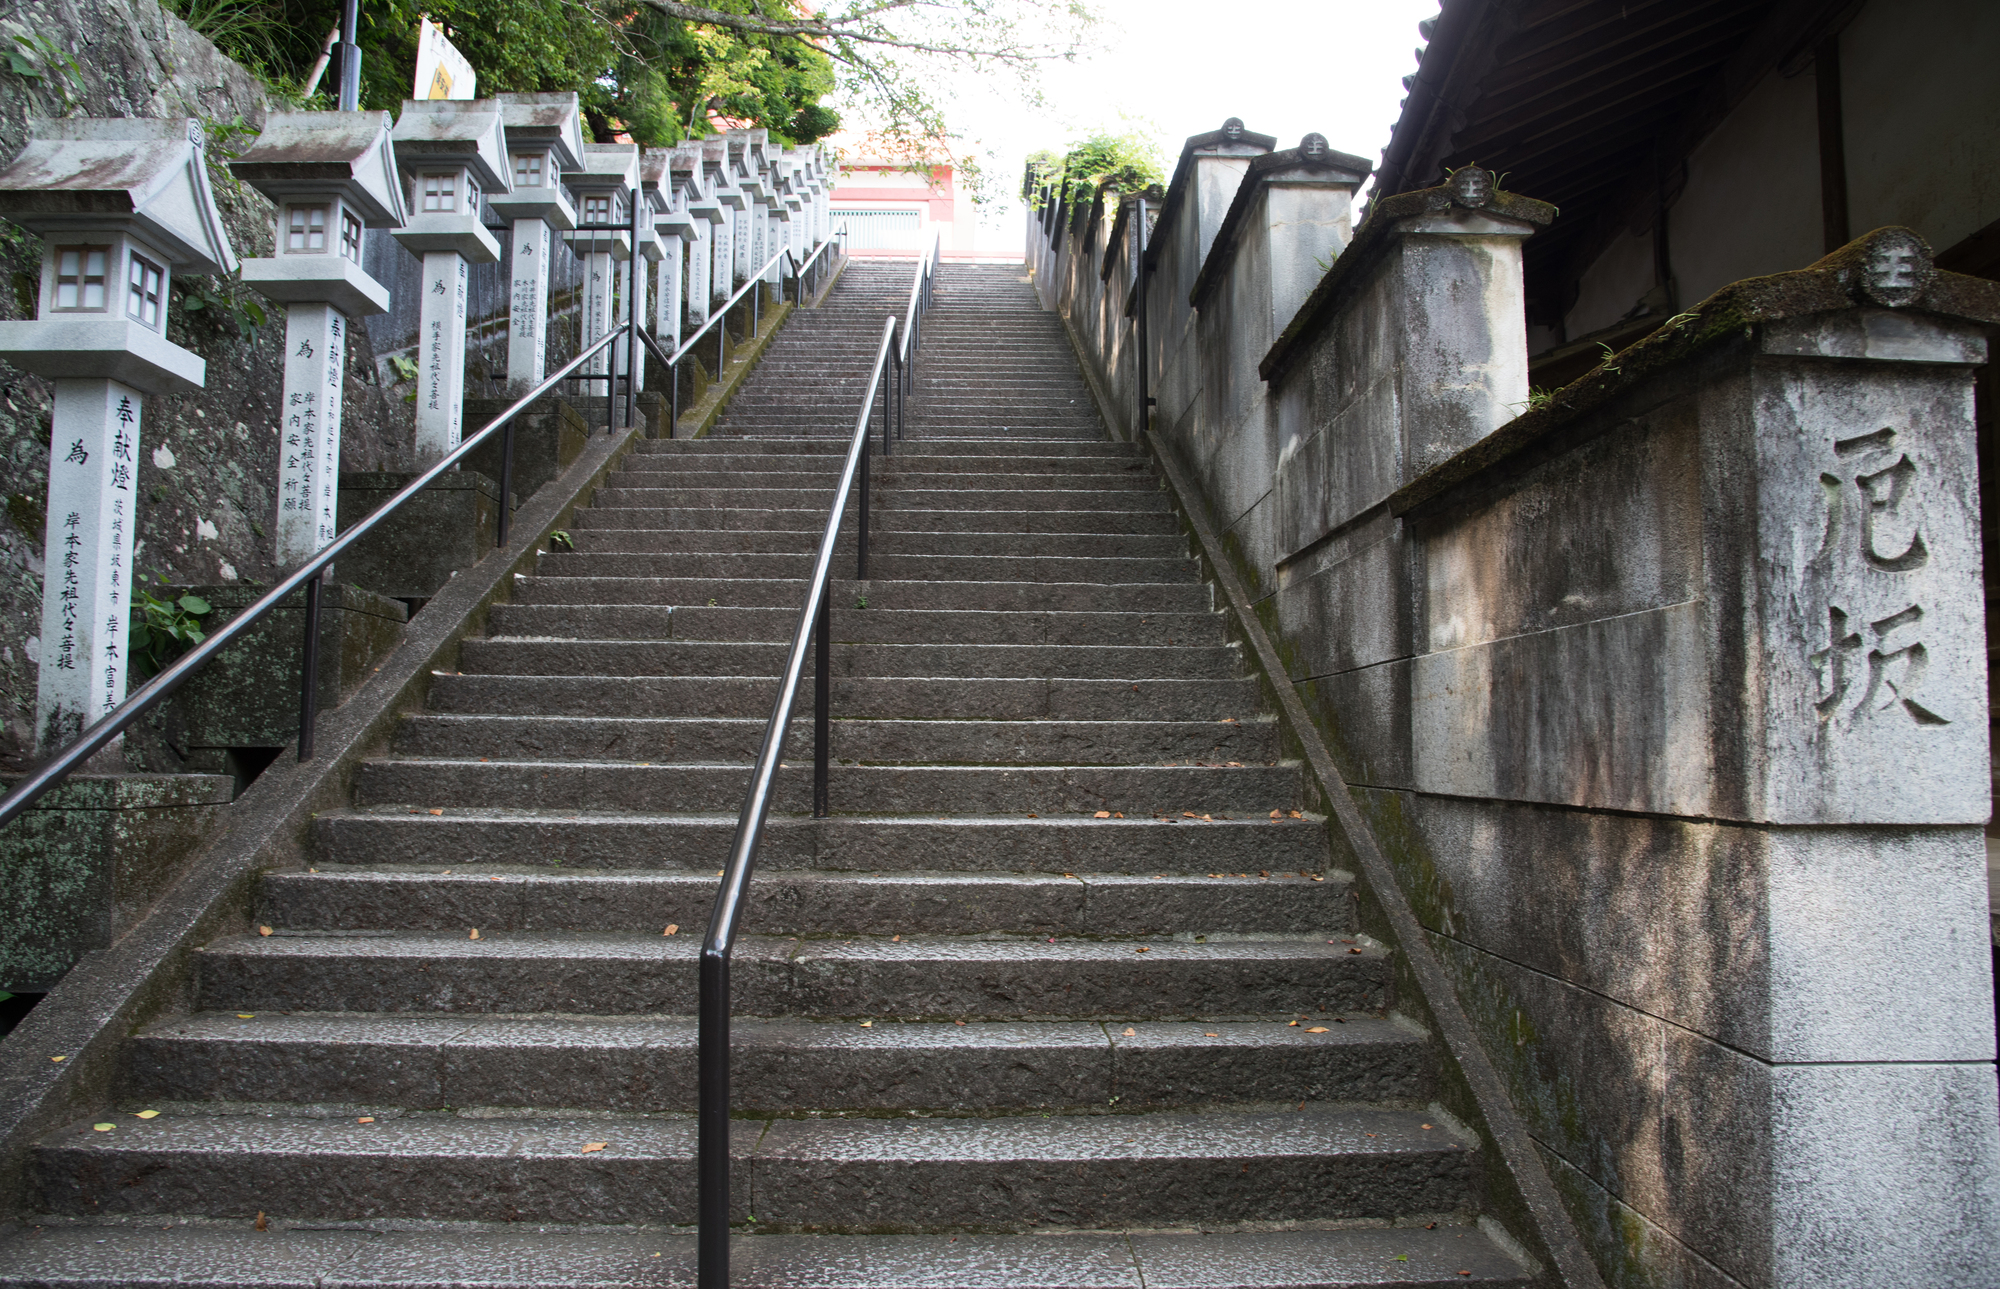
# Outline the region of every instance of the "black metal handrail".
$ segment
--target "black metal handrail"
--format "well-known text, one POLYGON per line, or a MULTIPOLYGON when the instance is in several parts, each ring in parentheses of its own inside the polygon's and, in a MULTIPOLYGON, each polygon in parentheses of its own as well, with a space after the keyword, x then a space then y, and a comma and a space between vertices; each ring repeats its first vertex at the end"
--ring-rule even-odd
POLYGON ((747 888, 762 838, 809 644, 815 647, 814 815, 825 815, 830 734, 830 574, 848 499, 859 482, 857 578, 867 577, 869 490, 869 432, 878 392, 883 396, 882 452, 890 453, 890 395, 882 383, 886 367, 899 360, 894 347, 896 319, 886 316, 877 354, 808 581, 805 601, 788 650, 778 692, 751 778, 700 953, 698 1020, 698 1286, 702 1289, 726 1289, 729 1280, 730 1058, 730 957, 745 907, 747 888))
POLYGON ((902 402, 913 390, 913 377, 916 353, 921 341, 922 319, 931 306, 931 289, 941 251, 941 233, 935 235, 931 248, 919 256, 905 316, 901 342, 899 348, 902 370, 899 384, 898 433, 900 438, 902 428, 902 402))
MULTIPOLYGON (((323 572, 342 554, 446 471, 453 469, 488 438, 504 429, 502 479, 510 475, 512 427, 519 413, 620 337, 614 329, 519 399, 388 500, 332 540, 271 589, 133 693, 46 762, 29 773, 0 802, 0 826, 10 823, 144 714, 168 697, 194 672, 303 586, 306 594, 298 760, 311 760, 317 693, 317 656, 320 588, 323 572)), ((510 508, 504 482, 500 500, 499 540, 504 548, 510 508)))

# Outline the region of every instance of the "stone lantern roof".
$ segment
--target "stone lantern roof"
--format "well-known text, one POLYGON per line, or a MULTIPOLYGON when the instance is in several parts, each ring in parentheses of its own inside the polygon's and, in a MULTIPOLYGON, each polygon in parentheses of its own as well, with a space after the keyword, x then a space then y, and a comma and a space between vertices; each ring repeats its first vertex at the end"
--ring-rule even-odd
POLYGON ((30 119, 28 144, 0 175, 0 215, 39 234, 95 230, 130 233, 157 249, 180 271, 222 275, 238 265, 215 204, 205 165, 205 134, 195 118, 72 118, 62 120, 30 119))
POLYGON ((659 201, 655 219, 655 229, 664 237, 676 236, 685 241, 695 240, 694 218, 686 211, 687 195, 675 180, 672 163, 674 154, 670 148, 647 149, 642 156, 642 180, 650 189, 658 187, 659 201))
POLYGON ((390 138, 392 119, 387 112, 307 112, 269 113, 261 134, 249 150, 228 164, 235 175, 277 202, 292 196, 338 196, 368 227, 400 227, 407 218, 390 138))
MULTIPOLYGON (((636 200, 640 179, 640 150, 637 145, 586 143, 580 168, 564 172, 564 179, 582 199, 610 195, 614 198, 611 222, 629 224, 629 213, 622 219, 617 217, 616 199, 636 200)), ((631 235, 622 227, 616 232, 567 231, 563 236, 579 254, 608 252, 621 258, 631 253, 631 235)), ((579 223, 605 222, 580 218, 579 223)))
POLYGON ((574 92, 543 92, 539 93, 501 93, 494 97, 501 110, 505 145, 509 152, 542 147, 554 153, 557 167, 567 172, 582 165, 585 146, 581 130, 579 99, 574 92))
POLYGON ((502 144, 502 112, 495 100, 407 100, 391 135, 397 162, 405 171, 427 165, 465 166, 472 171, 482 190, 488 194, 508 192, 511 184, 502 144))

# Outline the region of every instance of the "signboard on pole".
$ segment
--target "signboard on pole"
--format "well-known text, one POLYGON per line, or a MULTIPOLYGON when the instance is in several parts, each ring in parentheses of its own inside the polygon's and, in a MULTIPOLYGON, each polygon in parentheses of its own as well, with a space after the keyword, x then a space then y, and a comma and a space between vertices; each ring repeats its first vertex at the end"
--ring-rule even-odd
POLYGON ((414 80, 413 97, 419 99, 445 99, 468 100, 475 98, 476 74, 470 64, 448 40, 440 28, 427 18, 420 19, 420 35, 414 80))

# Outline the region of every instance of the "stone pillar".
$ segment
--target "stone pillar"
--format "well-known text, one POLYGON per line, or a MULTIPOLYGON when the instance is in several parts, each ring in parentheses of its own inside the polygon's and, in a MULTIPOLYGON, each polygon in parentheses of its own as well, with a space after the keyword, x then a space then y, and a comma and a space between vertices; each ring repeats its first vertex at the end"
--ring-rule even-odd
POLYGON ((713 307, 719 307, 735 290, 735 282, 733 274, 735 226, 741 216, 727 204, 721 206, 722 220, 712 228, 710 244, 712 262, 709 289, 713 307))
POLYGON ((36 721, 37 751, 53 754, 121 702, 126 694, 126 650, 130 608, 131 564, 142 397, 138 391, 115 381, 100 379, 55 380, 48 492, 48 525, 36 721))
POLYGON ((524 393, 540 383, 546 375, 547 321, 549 310, 549 257, 552 241, 549 223, 539 218, 513 220, 512 235, 507 387, 512 393, 524 393))
MULTIPOLYGON (((648 267, 642 255, 635 254, 631 262, 621 267, 618 276, 618 297, 616 305, 614 324, 622 333, 628 328, 629 320, 636 314, 643 324, 647 316, 648 267)), ((612 350, 617 372, 625 372, 628 341, 622 338, 614 342, 612 350)), ((634 368, 635 390, 644 390, 646 366, 642 341, 641 359, 634 368)), ((648 229, 644 238, 655 237, 648 229)))
POLYGON ((709 318, 712 300, 711 277, 713 258, 712 245, 715 226, 706 217, 697 216, 694 223, 695 235, 689 246, 685 290, 687 318, 697 328, 709 318))
MULTIPOLYGON (((587 348, 608 334, 613 324, 615 292, 614 275, 616 268, 612 254, 608 250, 588 252, 583 256, 584 266, 583 294, 581 303, 582 347, 587 348)), ((601 352, 586 364, 584 370, 592 374, 604 374, 609 368, 609 356, 601 352)), ((602 389, 600 381, 594 389, 602 389)))
POLYGON ((662 345, 671 354, 680 344, 682 308, 682 283, 686 248, 680 236, 665 237, 665 253, 655 268, 656 278, 653 299, 654 306, 653 321, 654 330, 662 345))
POLYGON ((280 567, 297 567, 335 536, 346 321, 330 303, 294 303, 287 307, 282 421, 280 427, 280 476, 274 534, 275 559, 280 567))
POLYGON ((457 251, 428 251, 423 255, 422 290, 419 325, 419 368, 415 447, 418 462, 427 465, 440 459, 457 447, 461 437, 467 309, 468 266, 465 257, 457 251))

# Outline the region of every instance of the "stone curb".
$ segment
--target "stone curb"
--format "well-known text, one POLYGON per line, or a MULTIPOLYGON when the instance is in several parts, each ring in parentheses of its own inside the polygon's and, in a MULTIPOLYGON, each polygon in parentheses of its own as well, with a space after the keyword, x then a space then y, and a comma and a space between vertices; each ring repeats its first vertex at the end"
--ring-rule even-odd
POLYGON ((582 457, 555 483, 517 510, 510 543, 457 575, 409 623, 402 642, 344 705, 319 717, 316 759, 300 764, 284 753, 234 804, 183 874, 128 934, 110 948, 86 954, 0 1046, 0 1199, 8 1212, 21 1212, 28 1200, 30 1146, 38 1136, 105 1104, 120 1077, 124 1039, 147 1021, 193 1002, 193 949, 218 935, 248 933, 252 893, 262 870, 302 865, 315 813, 347 806, 362 759, 385 749, 402 713, 422 708, 434 674, 456 672, 460 642, 483 631, 492 604, 510 598, 516 573, 531 572, 537 553, 592 495, 639 440, 630 428, 611 436, 593 436, 582 457))

